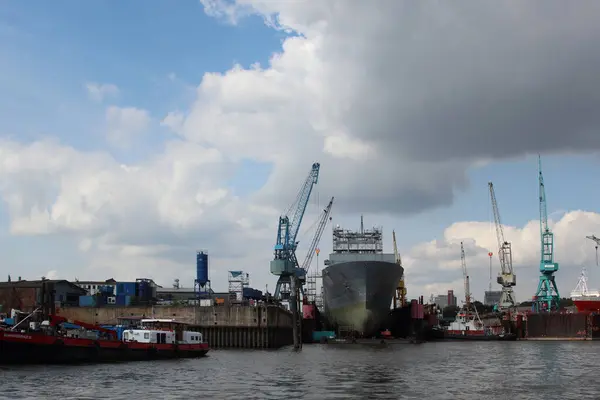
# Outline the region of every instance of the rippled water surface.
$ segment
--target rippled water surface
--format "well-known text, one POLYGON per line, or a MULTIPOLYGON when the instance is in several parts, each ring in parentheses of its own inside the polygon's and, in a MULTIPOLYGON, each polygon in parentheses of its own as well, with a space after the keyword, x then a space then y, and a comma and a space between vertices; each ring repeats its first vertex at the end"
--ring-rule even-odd
POLYGON ((600 399, 599 368, 600 342, 531 342, 471 343, 431 343, 420 345, 396 345, 384 349, 354 345, 333 346, 321 345, 305 345, 302 351, 297 353, 288 348, 275 351, 253 351, 213 350, 203 359, 78 366, 28 367, 0 368, 0 398, 7 399, 265 399, 476 399, 532 399, 600 399))

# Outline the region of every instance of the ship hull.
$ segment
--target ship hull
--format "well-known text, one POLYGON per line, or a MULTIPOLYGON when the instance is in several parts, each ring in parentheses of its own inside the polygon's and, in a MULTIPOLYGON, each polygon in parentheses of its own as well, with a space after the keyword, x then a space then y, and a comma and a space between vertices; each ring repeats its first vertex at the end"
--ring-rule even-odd
POLYGON ((443 333, 443 339, 448 340, 476 341, 515 341, 518 337, 514 334, 488 334, 480 333, 470 334, 466 334, 463 332, 452 331, 448 331, 443 333))
POLYGON ((576 307, 579 313, 580 312, 596 312, 600 311, 600 298, 596 298, 598 299, 583 299, 577 300, 573 299, 573 303, 576 307))
POLYGON ((139 361, 148 360, 202 357, 206 355, 209 349, 207 343, 175 345, 171 344, 127 343, 114 340, 98 340, 71 338, 62 338, 34 333, 16 333, 0 331, 0 365, 13 364, 55 364, 124 361, 139 361))
POLYGON ((340 329, 355 331, 365 336, 370 336, 375 334, 380 330, 390 311, 390 307, 393 296, 404 271, 402 266, 392 262, 384 261, 357 260, 337 263, 328 267, 323 270, 323 298, 326 318, 340 329))

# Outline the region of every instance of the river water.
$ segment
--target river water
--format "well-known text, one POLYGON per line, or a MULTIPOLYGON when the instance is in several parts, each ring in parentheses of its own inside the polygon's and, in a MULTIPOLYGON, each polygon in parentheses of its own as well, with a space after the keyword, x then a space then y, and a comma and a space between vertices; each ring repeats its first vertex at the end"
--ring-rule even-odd
POLYGON ((0 398, 5 399, 241 399, 442 399, 480 400, 507 399, 539 400, 600 399, 600 383, 598 365, 600 357, 600 342, 441 342, 416 345, 403 344, 380 348, 357 345, 305 345, 300 353, 287 348, 274 351, 243 350, 214 350, 201 359, 76 366, 36 366, 0 368, 0 398))

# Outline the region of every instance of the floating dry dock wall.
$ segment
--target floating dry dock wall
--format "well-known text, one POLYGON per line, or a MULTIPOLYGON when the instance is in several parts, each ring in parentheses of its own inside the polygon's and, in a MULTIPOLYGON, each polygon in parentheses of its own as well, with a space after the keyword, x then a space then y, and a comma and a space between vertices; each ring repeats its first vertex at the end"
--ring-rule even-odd
POLYGON ((517 335, 522 340, 600 340, 600 315, 585 313, 541 313, 539 314, 529 314, 525 316, 518 316, 516 323, 517 335))
POLYGON ((189 306, 182 307, 166 306, 132 307, 103 307, 99 308, 77 307, 65 307, 57 310, 57 314, 73 320, 96 324, 117 324, 119 317, 144 316, 150 318, 157 318, 174 319, 191 324, 190 329, 201 332, 211 348, 277 348, 292 344, 292 318, 289 312, 279 307, 270 305, 253 307, 245 306, 213 306, 209 307, 189 306))

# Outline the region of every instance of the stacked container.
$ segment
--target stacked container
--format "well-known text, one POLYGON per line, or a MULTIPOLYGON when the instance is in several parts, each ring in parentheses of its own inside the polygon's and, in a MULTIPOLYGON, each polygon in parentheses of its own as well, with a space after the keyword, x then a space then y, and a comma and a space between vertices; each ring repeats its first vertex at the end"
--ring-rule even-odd
POLYGON ((96 296, 91 296, 87 295, 89 296, 80 296, 79 299, 79 306, 82 307, 95 307, 96 305, 96 296))
POLYGON ((121 282, 117 284, 116 290, 116 294, 117 296, 121 295, 128 296, 135 296, 136 294, 136 282, 121 282))

